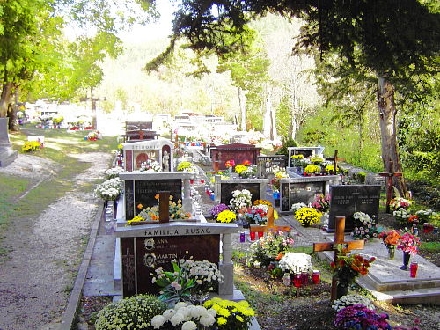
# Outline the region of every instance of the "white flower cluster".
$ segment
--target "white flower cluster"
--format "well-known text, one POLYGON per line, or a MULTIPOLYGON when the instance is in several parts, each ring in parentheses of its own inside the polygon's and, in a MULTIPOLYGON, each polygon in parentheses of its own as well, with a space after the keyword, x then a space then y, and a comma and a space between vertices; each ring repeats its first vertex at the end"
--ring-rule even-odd
POLYGON ((236 212, 241 209, 250 207, 252 203, 252 195, 250 191, 246 189, 241 189, 243 190, 236 190, 232 192, 232 198, 230 201, 230 209, 236 212))
POLYGON ((362 212, 355 212, 353 216, 354 219, 359 221, 365 226, 371 225, 375 224, 371 217, 369 215, 362 212))
POLYGON ((218 269, 216 264, 212 263, 207 260, 197 260, 189 259, 182 262, 181 265, 182 271, 188 279, 193 279, 196 283, 196 289, 199 289, 204 292, 214 290, 214 286, 223 281, 224 277, 218 269))
POLYGON ((158 163, 160 162, 148 160, 149 161, 141 163, 140 171, 143 172, 150 172, 148 173, 155 172, 162 172, 162 169, 160 164, 158 163))
POLYGON ((122 191, 123 181, 119 178, 114 178, 107 180, 100 184, 98 184, 94 191, 95 195, 106 201, 116 200, 118 198, 122 191))
POLYGON ((216 312, 212 307, 208 310, 204 307, 200 305, 195 305, 179 302, 171 309, 166 310, 163 314, 154 316, 151 320, 151 326, 155 329, 159 329, 168 322, 174 327, 177 327, 181 325, 181 330, 196 330, 198 326, 209 327, 214 325, 216 321, 216 312))
POLYGON ((306 204, 302 202, 300 202, 292 204, 291 209, 294 213, 298 210, 302 208, 308 207, 307 206, 306 204))
POLYGON ((297 253, 287 252, 282 258, 279 262, 279 266, 283 271, 287 271, 293 274, 297 274, 303 272, 310 272, 312 269, 312 262, 311 255, 304 253, 297 253))
POLYGON ((407 219, 409 217, 409 213, 406 209, 402 208, 394 211, 393 212, 393 216, 397 218, 403 219, 407 219))
POLYGON ((355 295, 349 295, 343 296, 339 299, 333 301, 332 308, 337 312, 351 305, 360 304, 364 305, 365 306, 369 309, 371 310, 375 310, 375 307, 371 300, 367 297, 359 295, 353 294, 355 295))
POLYGON ((124 169, 123 168, 119 166, 115 166, 115 167, 108 169, 105 172, 105 178, 108 180, 113 178, 117 178, 119 175, 119 173, 124 171, 124 169))

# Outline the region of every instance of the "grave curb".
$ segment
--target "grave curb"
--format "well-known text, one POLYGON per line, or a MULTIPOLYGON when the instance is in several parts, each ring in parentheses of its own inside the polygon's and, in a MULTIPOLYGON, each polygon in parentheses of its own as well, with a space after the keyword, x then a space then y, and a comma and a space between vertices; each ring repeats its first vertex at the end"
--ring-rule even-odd
POLYGON ((91 227, 89 239, 87 246, 84 252, 83 258, 77 274, 73 289, 72 290, 69 297, 68 303, 65 310, 64 310, 61 322, 60 329, 76 329, 76 326, 74 326, 74 321, 76 320, 77 316, 78 309, 81 299, 86 276, 93 253, 93 251, 99 228, 104 208, 104 204, 101 202, 98 206, 97 213, 91 227))

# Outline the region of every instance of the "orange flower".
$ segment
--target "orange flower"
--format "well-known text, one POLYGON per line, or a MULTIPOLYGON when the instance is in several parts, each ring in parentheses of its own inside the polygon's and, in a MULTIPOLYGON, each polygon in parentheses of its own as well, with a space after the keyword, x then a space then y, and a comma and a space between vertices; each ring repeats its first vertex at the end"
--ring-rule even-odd
POLYGON ((279 261, 280 260, 281 260, 284 255, 284 254, 285 253, 281 252, 276 256, 275 260, 279 261))
POLYGON ((143 208, 143 204, 139 203, 137 206, 137 209, 142 210, 143 208))

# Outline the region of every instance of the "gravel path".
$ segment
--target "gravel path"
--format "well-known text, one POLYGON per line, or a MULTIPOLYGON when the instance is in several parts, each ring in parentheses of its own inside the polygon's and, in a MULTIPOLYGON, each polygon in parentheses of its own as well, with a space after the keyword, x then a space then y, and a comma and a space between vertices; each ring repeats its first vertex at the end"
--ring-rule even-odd
MULTIPOLYGON (((58 329, 65 308, 76 277, 76 273, 90 232, 92 222, 97 212, 100 201, 94 197, 92 191, 85 194, 78 191, 81 186, 96 179, 103 178, 103 171, 108 168, 112 154, 98 152, 72 156, 83 162, 91 163, 91 167, 76 177, 74 189, 52 204, 37 217, 12 222, 0 244, 10 250, 9 259, 0 264, 0 330, 58 329)), ((31 178, 34 186, 56 174, 59 165, 46 159, 25 155, 20 155, 13 163, 4 168, 0 168, 0 172, 23 177, 31 178)))

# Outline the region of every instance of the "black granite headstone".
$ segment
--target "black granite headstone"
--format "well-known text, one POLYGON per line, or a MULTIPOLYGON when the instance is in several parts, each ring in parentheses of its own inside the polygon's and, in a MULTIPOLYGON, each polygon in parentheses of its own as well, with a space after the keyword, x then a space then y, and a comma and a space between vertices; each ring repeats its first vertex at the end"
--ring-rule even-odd
POLYGON ((380 191, 381 186, 373 185, 341 185, 337 186, 330 186, 331 201, 330 204, 329 219, 328 232, 334 231, 335 227, 335 216, 346 216, 345 227, 345 231, 351 231, 355 228, 353 216, 355 212, 363 212, 375 218, 377 223, 379 208, 380 191))
POLYGON ((326 181, 308 181, 306 182, 281 182, 280 186, 281 196, 281 211, 287 212, 290 211, 292 205, 296 203, 302 202, 307 205, 313 201, 316 194, 324 194, 326 187, 326 181))

